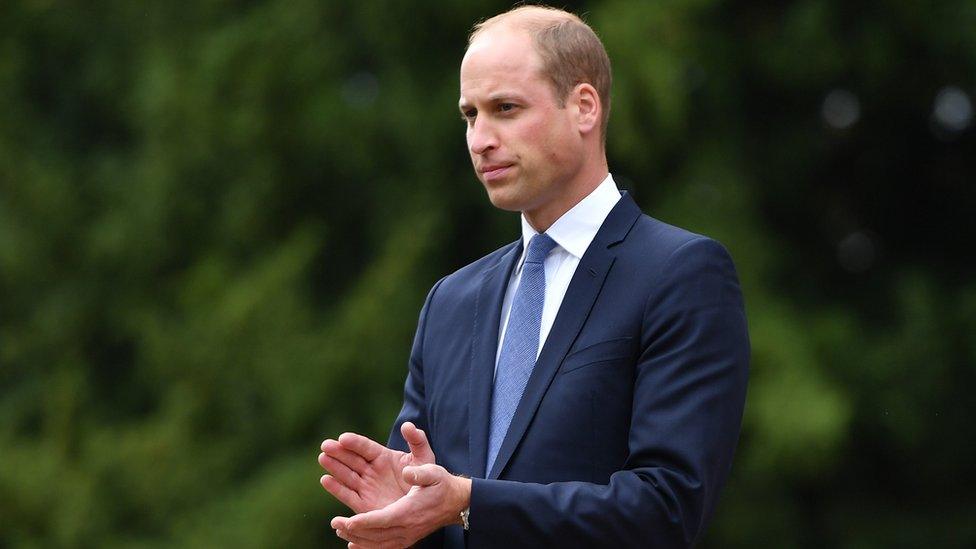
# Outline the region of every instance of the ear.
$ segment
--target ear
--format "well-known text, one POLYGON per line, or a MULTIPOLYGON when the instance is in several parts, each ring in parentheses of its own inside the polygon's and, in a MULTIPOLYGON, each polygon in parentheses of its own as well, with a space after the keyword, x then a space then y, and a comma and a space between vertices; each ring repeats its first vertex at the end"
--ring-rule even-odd
POLYGON ((594 131, 598 131, 603 108, 598 94, 594 87, 588 83, 581 83, 576 85, 573 91, 573 96, 576 101, 577 111, 577 121, 579 129, 582 134, 586 134, 594 131))

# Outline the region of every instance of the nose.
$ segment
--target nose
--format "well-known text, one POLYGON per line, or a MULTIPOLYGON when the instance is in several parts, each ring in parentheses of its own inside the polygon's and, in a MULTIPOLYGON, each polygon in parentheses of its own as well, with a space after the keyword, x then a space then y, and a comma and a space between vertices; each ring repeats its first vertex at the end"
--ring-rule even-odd
POLYGON ((498 147, 498 137, 496 132, 490 123, 483 118, 479 117, 467 128, 467 140, 469 149, 472 154, 481 155, 498 147))

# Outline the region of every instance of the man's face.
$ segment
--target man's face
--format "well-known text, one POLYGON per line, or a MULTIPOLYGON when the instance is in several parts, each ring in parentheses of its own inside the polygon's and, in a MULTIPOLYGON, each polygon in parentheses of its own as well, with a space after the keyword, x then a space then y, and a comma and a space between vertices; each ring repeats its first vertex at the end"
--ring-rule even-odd
POLYGON ((558 106, 550 81, 542 74, 542 62, 535 50, 531 37, 526 32, 507 28, 486 31, 471 44, 461 64, 459 108, 467 124, 467 144, 477 176, 484 185, 493 204, 505 210, 531 212, 556 202, 569 188, 574 176, 580 172, 584 157, 581 136, 574 121, 575 110, 569 104, 565 109, 558 106))

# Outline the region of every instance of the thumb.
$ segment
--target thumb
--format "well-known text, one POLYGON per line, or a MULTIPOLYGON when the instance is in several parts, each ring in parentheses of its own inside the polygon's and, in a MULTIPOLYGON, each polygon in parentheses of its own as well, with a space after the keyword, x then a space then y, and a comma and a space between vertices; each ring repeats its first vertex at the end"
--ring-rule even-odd
POLYGON ((427 464, 416 466, 408 466, 403 469, 403 479, 414 486, 430 486, 440 482, 442 475, 447 472, 441 467, 433 464, 427 464))
POLYGON ((429 444, 425 433, 410 422, 405 422, 401 427, 401 433, 410 448, 410 452, 418 463, 431 464, 435 462, 435 456, 429 444))

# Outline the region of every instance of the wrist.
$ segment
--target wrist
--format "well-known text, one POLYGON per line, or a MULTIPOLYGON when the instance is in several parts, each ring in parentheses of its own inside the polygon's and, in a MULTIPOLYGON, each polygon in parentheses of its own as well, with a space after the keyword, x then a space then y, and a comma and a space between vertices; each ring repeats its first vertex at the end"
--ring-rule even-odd
POLYGON ((459 476, 455 479, 456 492, 457 496, 455 502, 454 509, 456 510, 454 523, 460 525, 466 530, 468 529, 468 514, 470 507, 471 492, 472 482, 470 478, 459 476))

